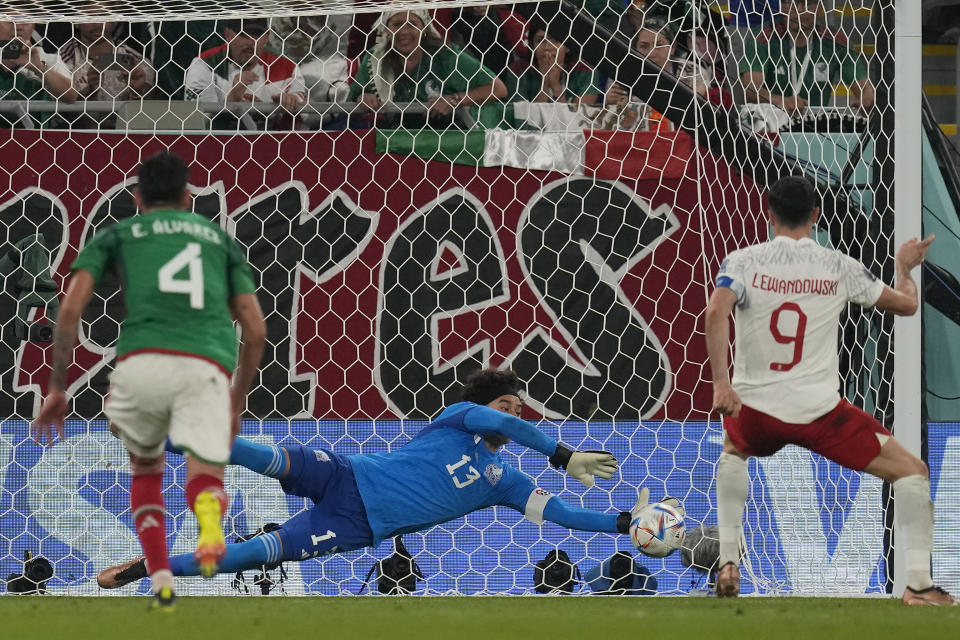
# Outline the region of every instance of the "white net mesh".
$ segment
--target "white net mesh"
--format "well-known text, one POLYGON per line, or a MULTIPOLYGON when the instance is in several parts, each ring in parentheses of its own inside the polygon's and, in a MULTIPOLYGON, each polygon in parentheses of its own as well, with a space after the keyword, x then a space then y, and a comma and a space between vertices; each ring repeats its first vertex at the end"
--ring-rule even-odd
MULTIPOLYGON (((2 183, 3 340, 0 350, 0 569, 10 574, 28 549, 54 561, 53 589, 88 594, 98 569, 139 554, 130 516, 126 454, 101 417, 123 305, 115 283, 103 283, 86 314, 69 381, 76 414, 66 441, 44 450, 29 439, 28 425, 49 376, 49 349, 41 334, 73 257, 98 228, 135 214, 131 191, 140 161, 169 147, 191 163, 194 210, 220 223, 247 249, 269 328, 267 352, 251 398, 243 435, 261 442, 327 447, 347 455, 399 447, 455 396, 459 382, 480 365, 511 366, 528 387, 525 415, 571 447, 609 449, 623 464, 618 479, 587 491, 550 468, 543 456, 509 444, 504 457, 542 486, 581 506, 612 512, 632 506, 639 486, 683 499, 690 527, 716 524, 712 476, 722 440, 706 371, 702 313, 713 276, 727 252, 768 237, 761 193, 771 179, 799 170, 818 180, 824 200, 817 240, 846 250, 890 282, 891 156, 892 3, 783 2, 783 10, 728 17, 723 6, 679 1, 496 4, 463 2, 396 2, 378 23, 379 2, 89 2, 78 9, 54 2, 0 2, 2 53, 0 88, 2 183)), ((745 592, 860 593, 887 589, 886 491, 880 483, 790 448, 751 466, 753 488, 747 514, 745 592)), ((560 547, 585 573, 619 549, 630 549, 626 538, 535 525, 498 506, 405 538, 433 593, 527 592, 533 588, 533 563, 560 547)), ((878 314, 851 309, 843 320, 841 373, 847 398, 889 422, 892 324, 878 314)), ((283 494, 276 482, 233 467, 226 476, 233 503, 226 525, 231 538, 288 518, 310 504, 283 494)), ((286 593, 356 593, 372 562, 392 551, 382 548, 287 564, 286 593)), ((165 476, 171 553, 190 552, 196 531, 183 497, 185 469, 173 459, 165 476)), ((685 593, 707 583, 676 554, 663 560, 641 558, 662 593, 685 593)), ((182 593, 230 592, 232 575, 210 582, 182 581, 182 593)))
POLYGON ((163 0, 156 1, 136 0, 88 0, 79 2, 63 0, 4 0, 0 5, 0 18, 40 23, 59 22, 120 21, 164 21, 285 16, 309 16, 379 12, 385 8, 424 9, 434 10, 442 8, 478 6, 495 4, 488 0, 323 0, 317 3, 304 0, 163 0))

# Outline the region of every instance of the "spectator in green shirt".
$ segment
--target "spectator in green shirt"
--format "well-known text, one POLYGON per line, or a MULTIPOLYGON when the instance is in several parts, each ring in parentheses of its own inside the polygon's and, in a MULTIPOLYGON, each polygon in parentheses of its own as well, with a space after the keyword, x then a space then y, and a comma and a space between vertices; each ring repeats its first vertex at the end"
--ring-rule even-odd
POLYGON ((532 53, 529 66, 518 77, 512 102, 565 102, 591 105, 597 102, 601 93, 596 83, 594 71, 580 61, 575 47, 569 45, 569 23, 562 19, 554 19, 548 25, 538 20, 531 20, 528 30, 528 47, 532 53))
POLYGON ((858 106, 866 112, 874 105, 874 88, 869 79, 865 60, 849 47, 844 36, 816 23, 822 8, 819 0, 790 0, 785 20, 767 27, 753 40, 747 39, 744 58, 740 66, 747 102, 769 102, 782 108, 789 113, 799 112, 808 107, 830 106, 834 84, 841 81, 850 87, 852 94, 851 106, 858 106))
MULTIPOLYGON (((422 10, 407 11, 389 11, 382 14, 376 26, 377 38, 375 46, 363 56, 349 92, 349 99, 359 101, 372 111, 377 111, 384 103, 418 101, 427 103, 429 116, 449 117, 455 108, 462 106, 475 106, 506 97, 507 89, 503 82, 477 60, 457 47, 446 45, 432 24, 429 14, 422 10)), ((403 125, 410 127, 413 119, 403 118, 403 125)))

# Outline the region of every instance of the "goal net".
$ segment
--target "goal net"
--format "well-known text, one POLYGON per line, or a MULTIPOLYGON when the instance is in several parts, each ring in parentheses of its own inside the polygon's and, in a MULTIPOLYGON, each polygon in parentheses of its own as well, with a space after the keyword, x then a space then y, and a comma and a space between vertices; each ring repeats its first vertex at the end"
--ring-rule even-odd
MULTIPOLYGON (((781 1, 781 9, 729 15, 730 7, 698 0, 597 0, 508 4, 473 2, 91 0, 87 2, 3 0, 0 11, 3 65, 0 69, 0 200, 2 297, 0 371, 0 574, 16 573, 26 551, 49 558, 56 572, 47 587, 57 593, 94 594, 96 571, 140 554, 129 508, 127 456, 101 414, 124 305, 115 281, 103 281, 86 312, 68 383, 74 409, 65 440, 45 449, 29 438, 29 423, 47 386, 51 359, 49 332, 72 259, 99 228, 136 214, 131 193, 140 161, 166 148, 190 162, 193 209, 226 228, 248 252, 267 322, 268 344, 243 425, 243 436, 259 442, 325 447, 349 455, 401 447, 450 401, 467 375, 482 366, 512 367, 526 385, 524 417, 572 448, 611 450, 622 463, 618 477, 588 490, 552 469, 542 455, 508 444, 503 458, 572 504, 605 511, 630 509, 640 487, 684 500, 689 530, 716 525, 713 470, 723 439, 718 415, 712 414, 702 315, 714 275, 727 252, 768 238, 764 188, 779 176, 801 172, 817 182, 823 203, 816 241, 846 250, 889 283, 892 279, 893 2, 781 1)), ((885 593, 889 589, 892 515, 887 487, 797 448, 750 463, 752 485, 745 524, 745 593, 885 593)), ((496 506, 403 538, 424 576, 417 593, 527 593, 534 589, 534 564, 552 550, 562 548, 585 576, 620 549, 633 552, 626 537, 569 531, 496 506)), ((841 379, 846 397, 891 425, 892 320, 852 307, 843 317, 841 379)), ((309 508, 308 501, 284 495, 276 481, 228 467, 231 508, 224 523, 230 540, 309 508)), ((356 594, 373 563, 394 551, 389 540, 377 548, 286 564, 285 593, 356 594)), ((171 455, 164 475, 170 553, 191 552, 197 533, 184 499, 185 466, 171 455)), ((662 560, 638 556, 663 595, 706 589, 708 578, 676 554, 662 560)), ((182 580, 181 593, 232 593, 235 576, 223 575, 212 581, 182 580)), ((783 325, 786 343, 770 360, 789 361, 801 327, 783 325)), ((251 571, 238 591, 253 590, 251 571)), ((935 565, 956 579, 957 567, 935 565)))

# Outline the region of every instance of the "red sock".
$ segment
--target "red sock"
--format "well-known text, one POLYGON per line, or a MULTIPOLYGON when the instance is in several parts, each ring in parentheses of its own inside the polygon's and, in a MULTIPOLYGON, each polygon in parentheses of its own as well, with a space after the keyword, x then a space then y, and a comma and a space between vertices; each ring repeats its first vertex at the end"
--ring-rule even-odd
POLYGON ((198 474, 188 480, 186 488, 186 496, 188 504, 191 510, 194 510, 197 497, 202 492, 207 491, 211 492, 219 499, 221 507, 221 514, 226 515, 229 502, 224 489, 222 480, 213 476, 205 474, 198 474))
POLYGON ((146 557, 146 565, 150 574, 170 567, 165 535, 165 510, 161 491, 163 476, 161 472, 156 474, 136 475, 132 478, 130 502, 137 534, 146 557))

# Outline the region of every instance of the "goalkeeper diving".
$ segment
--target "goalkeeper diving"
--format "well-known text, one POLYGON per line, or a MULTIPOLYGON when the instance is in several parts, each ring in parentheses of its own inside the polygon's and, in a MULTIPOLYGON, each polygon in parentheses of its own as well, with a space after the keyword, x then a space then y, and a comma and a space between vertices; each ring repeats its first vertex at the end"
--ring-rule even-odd
MULTIPOLYGON (((518 417, 522 406, 519 378, 510 370, 485 369, 472 374, 462 390, 463 401, 450 406, 405 445, 392 452, 344 456, 329 450, 298 446, 286 447, 262 445, 237 437, 229 461, 279 481, 285 493, 311 499, 313 507, 294 516, 272 532, 228 546, 218 571, 227 574, 286 561, 295 561, 374 546, 395 535, 423 530, 489 506, 500 505, 512 508, 537 524, 547 520, 574 530, 628 534, 631 522, 647 507, 648 490, 643 489, 633 510, 610 514, 572 506, 536 485, 528 476, 503 461, 498 450, 511 440, 548 456, 551 464, 591 488, 595 478, 612 479, 618 461, 608 452, 570 450, 518 417)), ((143 560, 137 559, 102 570, 96 580, 102 588, 118 588, 147 576, 143 560)), ((170 558, 174 576, 200 576, 200 569, 191 553, 170 558)))

